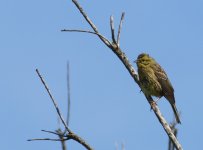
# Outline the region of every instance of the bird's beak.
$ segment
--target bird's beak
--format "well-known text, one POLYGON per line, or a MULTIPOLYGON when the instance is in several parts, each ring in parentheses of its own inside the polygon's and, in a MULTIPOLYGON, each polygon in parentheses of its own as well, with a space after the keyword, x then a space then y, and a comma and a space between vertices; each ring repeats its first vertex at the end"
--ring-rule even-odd
POLYGON ((134 59, 134 63, 137 63, 137 58, 135 61, 134 59))

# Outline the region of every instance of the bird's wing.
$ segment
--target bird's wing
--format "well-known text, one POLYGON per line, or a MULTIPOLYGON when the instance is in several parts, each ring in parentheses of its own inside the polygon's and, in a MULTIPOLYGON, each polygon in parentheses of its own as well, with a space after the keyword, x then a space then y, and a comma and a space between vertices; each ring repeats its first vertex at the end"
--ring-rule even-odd
POLYGON ((174 102, 175 104, 174 91, 174 90, 168 78, 166 73, 165 72, 161 67, 159 64, 154 64, 154 68, 153 66, 154 72, 155 74, 158 80, 158 81, 160 84, 161 85, 164 97, 166 97, 169 101, 169 102, 173 104, 174 102))

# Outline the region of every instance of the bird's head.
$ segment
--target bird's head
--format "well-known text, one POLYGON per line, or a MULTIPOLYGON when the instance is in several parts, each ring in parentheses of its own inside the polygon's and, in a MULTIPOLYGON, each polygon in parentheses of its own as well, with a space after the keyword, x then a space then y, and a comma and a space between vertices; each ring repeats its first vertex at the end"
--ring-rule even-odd
POLYGON ((155 60, 148 55, 150 54, 142 53, 139 55, 138 54, 137 60, 133 61, 136 63, 138 67, 143 66, 148 66, 148 65, 153 63, 155 60))

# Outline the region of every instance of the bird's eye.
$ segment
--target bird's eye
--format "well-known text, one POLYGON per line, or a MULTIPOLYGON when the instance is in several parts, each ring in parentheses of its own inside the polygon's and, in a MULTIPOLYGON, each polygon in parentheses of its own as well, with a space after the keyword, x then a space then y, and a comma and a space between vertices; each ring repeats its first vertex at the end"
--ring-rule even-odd
POLYGON ((142 63, 145 64, 146 62, 145 58, 144 60, 143 58, 142 63))

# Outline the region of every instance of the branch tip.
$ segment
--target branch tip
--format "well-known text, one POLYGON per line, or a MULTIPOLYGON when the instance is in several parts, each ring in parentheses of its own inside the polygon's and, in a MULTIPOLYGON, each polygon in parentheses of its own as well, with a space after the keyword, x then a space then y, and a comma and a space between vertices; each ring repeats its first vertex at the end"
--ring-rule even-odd
POLYGON ((123 12, 121 16, 119 27, 117 37, 117 42, 119 48, 120 45, 120 36, 122 25, 124 20, 125 12, 123 12))
POLYGON ((111 30, 112 40, 114 44, 116 44, 115 35, 114 23, 114 19, 112 15, 110 17, 110 24, 111 30))

